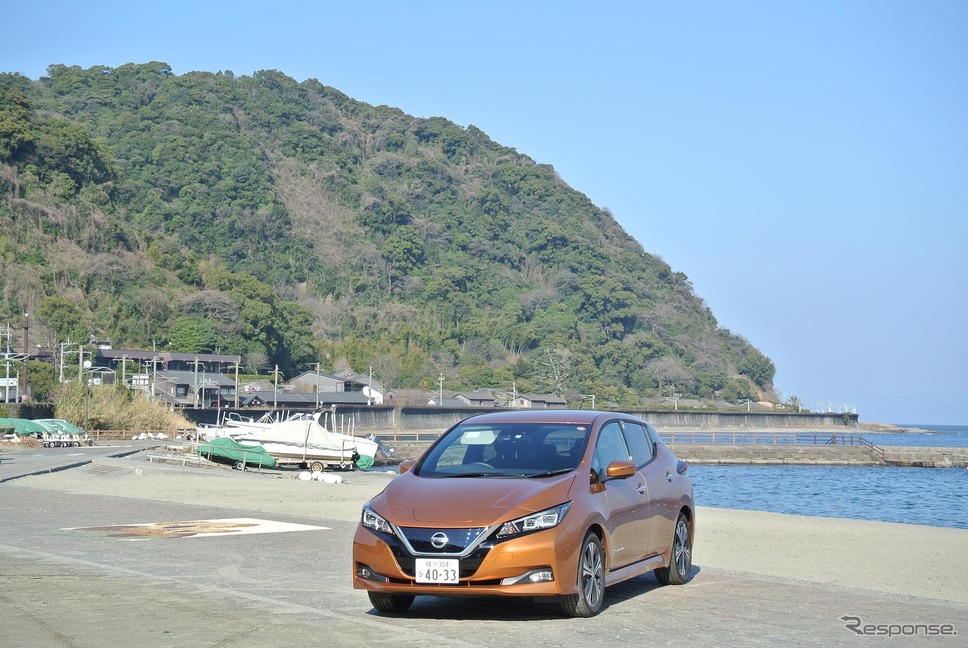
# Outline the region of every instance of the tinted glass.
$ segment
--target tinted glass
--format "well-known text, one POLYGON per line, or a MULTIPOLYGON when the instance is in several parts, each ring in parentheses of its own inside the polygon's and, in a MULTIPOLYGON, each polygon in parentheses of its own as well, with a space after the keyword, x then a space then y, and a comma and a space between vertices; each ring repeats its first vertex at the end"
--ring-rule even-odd
POLYGON ((634 462, 638 467, 642 467, 653 458, 653 442, 642 425, 632 422, 625 421, 624 425, 626 436, 632 451, 634 462))
POLYGON ((609 463, 616 460, 629 461, 630 457, 620 425, 617 420, 604 424, 601 429, 596 446, 593 467, 597 472, 602 473, 609 463))
POLYGON ((551 472, 562 472, 575 469, 580 461, 586 443, 588 428, 583 425, 526 423, 522 424, 477 424, 469 422, 453 429, 434 447, 415 472, 422 477, 477 476, 507 477, 512 476, 536 476, 551 472))

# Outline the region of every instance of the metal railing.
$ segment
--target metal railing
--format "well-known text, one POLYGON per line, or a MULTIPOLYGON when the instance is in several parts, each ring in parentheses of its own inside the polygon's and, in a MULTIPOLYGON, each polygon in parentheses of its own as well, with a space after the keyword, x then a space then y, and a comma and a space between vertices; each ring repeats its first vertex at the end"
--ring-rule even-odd
POLYGON ((864 446, 870 451, 872 455, 878 458, 883 461, 886 461, 884 449, 877 445, 861 437, 860 440, 860 445, 864 446))
POLYGON ((377 437, 380 441, 391 445, 396 442, 425 442, 429 443, 435 440, 444 432, 446 428, 439 429, 415 430, 373 430, 372 434, 377 437))
POLYGON ((832 445, 876 447, 858 434, 816 431, 810 432, 756 431, 736 430, 738 431, 666 431, 660 434, 666 443, 753 445, 832 445))

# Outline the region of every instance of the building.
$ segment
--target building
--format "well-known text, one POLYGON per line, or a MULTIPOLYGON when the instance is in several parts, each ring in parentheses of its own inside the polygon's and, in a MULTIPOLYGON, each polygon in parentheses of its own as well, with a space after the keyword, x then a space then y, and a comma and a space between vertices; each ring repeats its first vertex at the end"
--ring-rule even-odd
POLYGON ((383 384, 367 375, 345 370, 341 370, 329 374, 325 374, 312 371, 305 372, 287 382, 294 392, 311 394, 318 392, 321 401, 332 403, 347 403, 354 402, 360 404, 381 405, 393 398, 383 384), (359 395, 350 399, 349 395, 354 393, 359 395), (334 395, 341 394, 340 398, 334 395))
MULTIPOLYGON (((142 371, 132 371, 133 366, 137 366, 145 373, 166 372, 172 371, 210 374, 215 373, 225 373, 240 366, 242 356, 217 354, 163 352, 139 350, 117 350, 99 347, 93 351, 93 365, 114 369, 120 376, 123 370, 125 374, 141 373, 142 371)), ((85 350, 85 355, 92 352, 85 350)))
POLYGON ((543 409, 560 409, 567 407, 567 401, 560 396, 552 395, 522 394, 518 394, 511 403, 511 407, 518 408, 543 409))
POLYGON ((497 400, 490 390, 484 389, 481 389, 469 392, 457 392, 454 397, 469 406, 487 408, 493 408, 497 406, 497 400))
POLYGON ((175 406, 189 408, 221 408, 234 406, 235 402, 236 386, 233 380, 219 373, 201 373, 177 371, 166 371, 153 374, 138 374, 132 377, 131 387, 143 389, 153 398, 161 399, 175 406))

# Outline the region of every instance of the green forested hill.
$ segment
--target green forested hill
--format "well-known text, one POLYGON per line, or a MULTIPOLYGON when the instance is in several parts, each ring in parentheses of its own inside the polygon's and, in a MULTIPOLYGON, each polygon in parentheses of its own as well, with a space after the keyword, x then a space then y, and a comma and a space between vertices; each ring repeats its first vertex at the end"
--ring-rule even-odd
POLYGON ((745 340, 721 328, 684 276, 641 248, 610 215, 559 179, 553 169, 494 141, 474 126, 464 128, 443 118, 415 119, 394 108, 363 104, 313 79, 300 83, 274 70, 236 77, 231 72, 174 74, 166 63, 87 68, 55 65, 37 82, 16 74, 0 74, 0 325, 30 309, 37 343, 109 337, 117 347, 241 353, 253 368, 278 365, 287 376, 320 362, 325 369, 341 365, 373 372, 392 387, 431 386, 442 373, 451 390, 483 387, 592 395, 627 406, 671 391, 727 400, 772 393, 773 364, 745 340))

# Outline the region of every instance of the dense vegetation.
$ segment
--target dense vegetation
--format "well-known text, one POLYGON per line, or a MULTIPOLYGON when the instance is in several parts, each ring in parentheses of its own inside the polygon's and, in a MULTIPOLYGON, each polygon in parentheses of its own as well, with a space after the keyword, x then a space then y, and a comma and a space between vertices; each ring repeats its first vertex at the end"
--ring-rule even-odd
POLYGON ((721 328, 684 276, 641 248, 610 216, 559 179, 552 168, 495 142, 474 126, 463 128, 443 118, 415 119, 397 109, 360 103, 313 79, 300 83, 274 70, 237 77, 230 72, 173 74, 167 63, 87 68, 53 65, 40 81, 9 73, 0 76, 0 322, 18 322, 23 310, 32 312, 31 342, 47 344, 109 337, 115 346, 242 354, 252 370, 277 365, 286 376, 311 366, 368 368, 391 387, 433 386, 442 373, 450 390, 486 387, 523 392, 560 392, 573 399, 587 393, 628 407, 672 393, 730 400, 772 394, 773 363, 745 340, 721 328))

